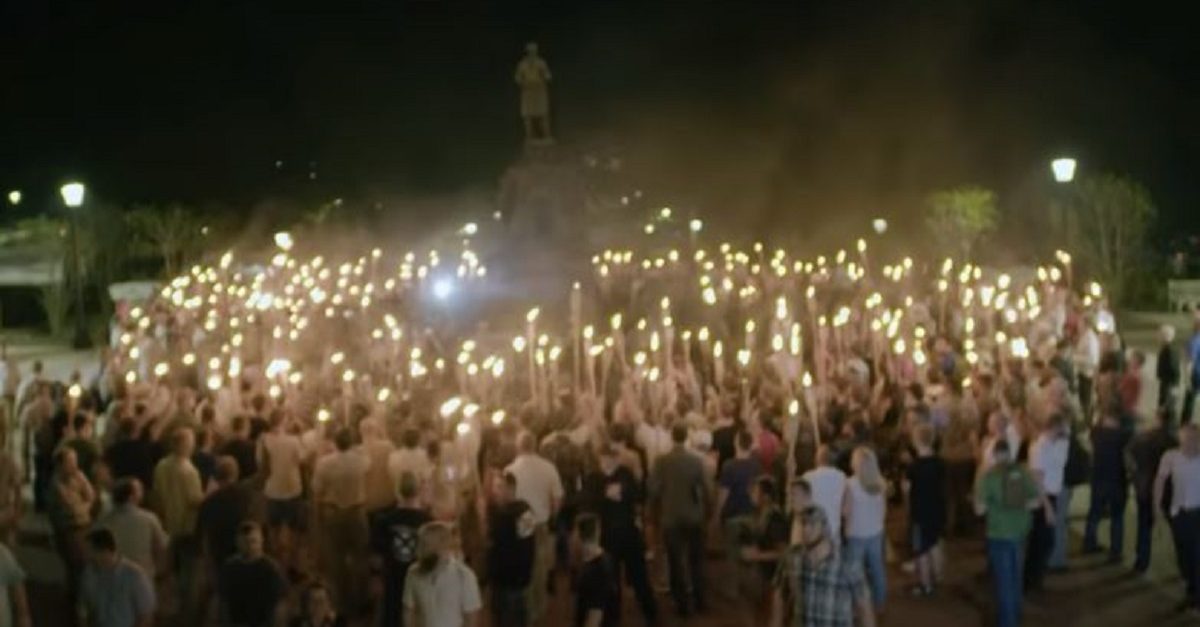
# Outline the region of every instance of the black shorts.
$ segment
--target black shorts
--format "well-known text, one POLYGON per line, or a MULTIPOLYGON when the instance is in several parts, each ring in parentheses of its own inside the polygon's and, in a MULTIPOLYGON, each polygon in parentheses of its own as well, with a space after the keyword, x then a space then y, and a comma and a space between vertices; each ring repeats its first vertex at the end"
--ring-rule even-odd
POLYGON ((279 500, 266 498, 266 512, 268 526, 274 528, 286 526, 294 530, 301 531, 305 529, 307 520, 305 502, 303 497, 279 500))
POLYGON ((923 525, 916 521, 912 521, 910 531, 910 539, 912 552, 914 557, 920 557, 924 555, 934 548, 940 541, 942 533, 940 528, 934 525, 923 525))

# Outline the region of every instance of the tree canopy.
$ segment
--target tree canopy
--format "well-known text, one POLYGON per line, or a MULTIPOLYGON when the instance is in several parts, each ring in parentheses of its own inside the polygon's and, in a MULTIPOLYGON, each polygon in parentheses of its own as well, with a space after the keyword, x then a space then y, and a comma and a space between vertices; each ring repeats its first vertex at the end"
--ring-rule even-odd
POLYGON ((934 192, 927 199, 927 226, 944 250, 952 251, 962 258, 970 258, 972 250, 981 238, 996 229, 999 219, 994 191, 978 186, 967 185, 934 192))

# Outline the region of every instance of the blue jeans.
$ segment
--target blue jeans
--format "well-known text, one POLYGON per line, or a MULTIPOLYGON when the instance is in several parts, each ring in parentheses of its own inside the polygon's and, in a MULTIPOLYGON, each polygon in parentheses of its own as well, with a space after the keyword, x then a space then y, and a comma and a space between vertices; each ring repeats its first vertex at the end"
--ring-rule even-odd
POLYGON ((1170 519, 1173 538, 1175 546, 1177 563, 1181 577, 1184 581, 1188 600, 1193 608, 1200 609, 1200 508, 1188 510, 1183 510, 1170 519))
POLYGON ((1196 397, 1200 392, 1200 382, 1193 381, 1186 390, 1184 394, 1184 399, 1179 424, 1187 424, 1191 422, 1196 397))
POLYGON ((1137 504, 1137 533, 1136 554, 1134 569, 1140 572, 1145 572, 1149 567, 1152 548, 1153 512, 1154 506, 1152 496, 1138 496, 1136 500, 1137 504))
POLYGON ((1021 540, 987 539, 987 548, 990 570, 993 579, 997 612, 997 627, 1015 627, 1019 624, 1021 612, 1022 594, 1021 540))
POLYGON ((864 570, 871 592, 873 602, 876 608, 882 607, 886 598, 887 585, 883 551, 883 535, 879 534, 873 537, 861 538, 848 538, 845 549, 851 560, 864 566, 864 570))
POLYGON ((1097 528, 1102 518, 1108 517, 1110 521, 1110 539, 1109 556, 1114 559, 1119 559, 1123 554, 1124 524, 1124 516, 1128 489, 1126 483, 1104 482, 1094 482, 1091 486, 1091 496, 1084 537, 1084 551, 1095 550, 1097 543, 1097 528))
POLYGON ((1056 524, 1053 529, 1053 543, 1047 563, 1048 567, 1056 569, 1066 568, 1067 564, 1066 558, 1069 539, 1068 532, 1069 526, 1068 521, 1070 510, 1070 504, 1073 492, 1072 488, 1064 485, 1055 503, 1056 524))

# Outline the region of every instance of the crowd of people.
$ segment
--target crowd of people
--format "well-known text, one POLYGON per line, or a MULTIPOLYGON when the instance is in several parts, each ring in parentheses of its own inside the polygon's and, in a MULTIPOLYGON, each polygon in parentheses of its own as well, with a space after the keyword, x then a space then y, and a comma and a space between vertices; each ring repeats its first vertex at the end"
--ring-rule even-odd
MULTIPOLYGON (((703 330, 680 330, 668 310, 669 296, 646 298, 648 279, 623 277, 608 254, 598 300, 648 301, 659 322, 625 329, 614 315, 607 343, 577 323, 573 369, 535 331, 536 309, 507 362, 476 363, 474 338, 456 356, 449 337, 377 353, 389 340, 422 335, 387 313, 367 323, 327 313, 313 344, 292 343, 284 361, 278 340, 308 326, 294 312, 281 332, 258 295, 239 311, 207 291, 194 298, 220 315, 196 313, 187 283, 174 282, 159 299, 119 315, 96 377, 52 381, 35 362, 27 374, 8 360, 3 454, 0 458, 0 624, 32 624, 21 568, 10 551, 30 488, 34 510, 47 516, 66 574, 64 606, 72 621, 101 627, 164 624, 459 627, 489 623, 497 627, 560 624, 606 627, 631 620, 622 607, 630 595, 646 625, 660 622, 664 600, 680 618, 731 606, 744 624, 871 625, 887 612, 889 595, 936 596, 956 547, 985 546, 998 626, 1019 625, 1024 595, 1067 564, 1069 506, 1074 487, 1091 485, 1083 550, 1123 564, 1124 509, 1131 485, 1139 515, 1133 571, 1147 571, 1154 523, 1169 523, 1186 595, 1180 609, 1200 609, 1200 437, 1190 415, 1200 376, 1200 323, 1183 356, 1167 329, 1157 363, 1158 411, 1142 416, 1142 352, 1125 349, 1096 286, 1085 299, 1070 290, 1070 270, 1011 291, 1021 310, 994 301, 1010 290, 1007 273, 982 286, 978 267, 956 282, 946 266, 928 290, 916 289, 910 261, 885 268, 886 280, 862 279, 867 261, 829 266, 852 279, 844 285, 807 278, 790 289, 807 294, 809 319, 768 295, 752 308, 734 298, 703 330), (888 580, 896 562, 910 575, 906 586, 888 580), (570 618, 553 615, 560 596, 573 602, 570 618), (1098 524, 1109 519, 1109 546, 1100 546, 1098 524)), ((746 272, 735 286, 728 276, 700 281, 704 303, 715 285, 727 294, 774 294, 766 272, 746 272)))

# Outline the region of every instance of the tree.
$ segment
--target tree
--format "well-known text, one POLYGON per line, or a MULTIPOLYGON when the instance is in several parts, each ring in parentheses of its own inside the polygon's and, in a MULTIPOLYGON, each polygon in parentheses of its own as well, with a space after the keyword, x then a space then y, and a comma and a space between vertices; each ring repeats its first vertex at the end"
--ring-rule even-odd
POLYGON ((1080 261, 1086 269, 1107 287, 1114 301, 1119 302, 1147 252, 1146 241, 1149 229, 1156 215, 1156 209, 1146 188, 1128 177, 1110 174, 1103 174, 1082 179, 1077 182, 1067 209, 1075 214, 1073 221, 1079 225, 1077 242, 1080 261))
POLYGON ((125 215, 126 222, 131 229, 134 241, 162 260, 165 276, 172 277, 176 275, 197 244, 203 241, 205 225, 200 216, 179 204, 173 204, 166 207, 143 205, 136 206, 127 211, 125 215))
POLYGON ((39 251, 38 257, 53 260, 55 270, 39 284, 38 301, 44 312, 50 334, 60 338, 68 327, 70 303, 69 299, 68 282, 78 280, 71 269, 70 249, 67 238, 69 226, 64 220, 43 216, 37 216, 18 221, 13 230, 5 239, 5 244, 17 248, 31 249, 39 251))
POLYGON ((995 193, 985 188, 967 185, 935 192, 928 197, 926 224, 943 249, 956 252, 964 259, 969 259, 973 248, 983 236, 995 230, 998 222, 995 193))

